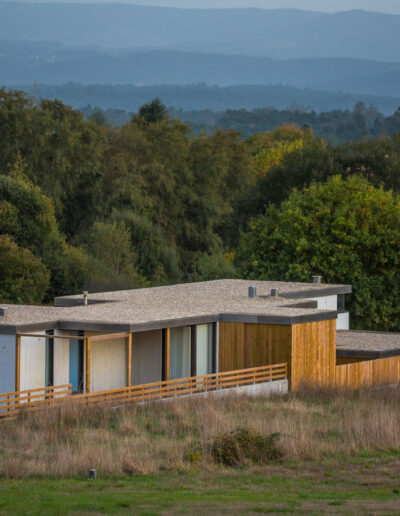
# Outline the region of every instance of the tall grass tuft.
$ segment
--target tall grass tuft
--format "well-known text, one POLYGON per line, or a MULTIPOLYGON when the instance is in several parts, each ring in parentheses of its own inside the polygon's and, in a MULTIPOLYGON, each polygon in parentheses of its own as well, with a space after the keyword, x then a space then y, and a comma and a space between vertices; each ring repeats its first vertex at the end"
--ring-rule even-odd
POLYGON ((213 443, 222 436, 230 435, 239 427, 262 439, 272 435, 280 435, 274 441, 277 451, 274 458, 317 460, 327 457, 346 456, 365 451, 400 449, 400 386, 352 392, 328 389, 303 389, 285 396, 249 397, 243 395, 226 397, 196 397, 141 404, 127 404, 116 408, 105 405, 87 406, 72 402, 51 410, 29 412, 15 420, 0 422, 0 476, 17 478, 30 477, 65 477, 75 475, 87 475, 91 468, 96 468, 100 475, 127 475, 148 474, 166 470, 177 472, 186 471, 194 467, 206 469, 221 467, 215 464, 213 443))

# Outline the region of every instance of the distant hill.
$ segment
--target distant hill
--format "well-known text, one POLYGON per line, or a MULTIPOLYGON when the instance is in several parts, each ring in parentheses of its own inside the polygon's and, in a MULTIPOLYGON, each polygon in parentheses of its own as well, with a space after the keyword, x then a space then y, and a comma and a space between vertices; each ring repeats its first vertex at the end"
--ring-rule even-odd
POLYGON ((314 83, 310 85, 316 88, 334 92, 341 91, 352 93, 370 94, 384 96, 396 96, 400 95, 400 70, 394 70, 374 74, 360 75, 355 72, 354 74, 348 77, 335 80, 330 79, 314 83))
POLYGON ((50 3, 26 4, 13 1, 0 3, 0 33, 3 40, 55 41, 74 46, 90 45, 112 48, 137 48, 180 50, 191 52, 224 53, 281 58, 326 57, 348 57, 389 61, 398 61, 400 46, 400 16, 361 11, 350 11, 334 14, 328 14, 288 9, 269 10, 255 9, 180 9, 139 6, 127 4, 74 4, 50 3))
MULTIPOLYGON (((278 109, 285 109, 289 108, 300 112, 314 110, 318 112, 342 109, 352 109, 358 101, 363 101, 368 106, 372 104, 386 115, 392 114, 400 106, 400 95, 396 98, 349 94, 341 93, 336 94, 308 89, 300 89, 288 86, 273 85, 259 86, 231 86, 227 87, 209 86, 203 84, 185 85, 144 86, 124 85, 119 86, 103 85, 90 85, 70 84, 56 86, 37 84, 37 91, 40 97, 52 99, 56 98, 76 108, 81 108, 89 104, 106 109, 123 110, 129 112, 137 111, 142 104, 159 96, 166 105, 187 111, 200 110, 212 110, 216 112, 221 112, 227 109, 251 109, 271 107, 278 109)), ((14 86, 24 90, 34 95, 33 86, 14 86)), ((121 113, 122 122, 126 121, 126 115, 121 113)), ((211 119, 216 119, 212 114, 211 119)))
POLYGON ((36 81, 47 84, 60 84, 71 82, 86 84, 126 84, 147 85, 168 84, 181 85, 199 83, 224 86, 233 85, 257 85, 274 84, 289 85, 299 88, 311 87, 313 89, 359 93, 367 93, 371 95, 400 96, 400 63, 386 63, 356 59, 334 58, 276 60, 269 58, 261 58, 221 54, 191 53, 161 50, 147 51, 104 51, 97 48, 84 47, 80 48, 68 47, 53 43, 5 42, 0 41, 0 85, 22 84, 32 84, 36 81), (382 91, 383 85, 387 90, 382 91))

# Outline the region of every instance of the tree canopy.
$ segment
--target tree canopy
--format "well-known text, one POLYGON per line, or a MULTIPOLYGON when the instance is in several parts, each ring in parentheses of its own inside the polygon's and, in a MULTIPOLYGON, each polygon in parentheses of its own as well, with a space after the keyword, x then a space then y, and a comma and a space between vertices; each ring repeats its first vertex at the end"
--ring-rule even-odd
MULTIPOLYGON (((35 102, 21 92, 0 90, 0 234, 2 238, 3 269, 13 281, 0 280, 0 299, 27 302, 50 302, 53 296, 76 293, 84 289, 95 290, 120 289, 226 277, 274 274, 274 279, 310 279, 311 264, 330 281, 353 283, 354 289, 352 311, 354 324, 377 328, 392 328, 389 319, 396 320, 388 291, 397 293, 397 275, 391 288, 386 280, 397 266, 396 237, 397 197, 400 192, 400 133, 335 146, 316 136, 309 127, 284 124, 246 138, 239 132, 230 128, 195 134, 189 125, 167 115, 159 98, 145 105, 122 128, 106 125, 101 112, 95 112, 91 120, 84 120, 81 113, 57 101, 35 102), (283 246, 286 258, 274 265, 258 242, 261 237, 270 245, 283 246), (334 216, 340 212, 350 225, 347 233, 334 216), (30 265, 31 283, 23 272, 23 263, 30 265), (307 192, 316 188, 314 202, 307 192), (296 214, 308 224, 299 226, 296 214), (329 264, 326 271, 321 269, 320 262, 329 264), (384 235, 382 229, 385 223, 389 229, 384 235), (374 312, 366 313, 366 304, 374 312), (293 213, 286 206, 295 205, 293 213)), ((352 111, 352 118, 361 126, 371 126, 376 112, 360 104, 352 111)))
POLYGON ((237 265, 244 276, 253 279, 293 281, 308 281, 313 274, 322 275, 327 283, 352 283, 354 292, 349 304, 354 323, 359 328, 367 329, 400 330, 400 199, 391 192, 373 186, 364 178, 356 176, 343 179, 339 176, 334 176, 325 183, 312 185, 301 191, 295 189, 279 208, 272 206, 250 223, 248 232, 242 235, 235 259, 237 265))

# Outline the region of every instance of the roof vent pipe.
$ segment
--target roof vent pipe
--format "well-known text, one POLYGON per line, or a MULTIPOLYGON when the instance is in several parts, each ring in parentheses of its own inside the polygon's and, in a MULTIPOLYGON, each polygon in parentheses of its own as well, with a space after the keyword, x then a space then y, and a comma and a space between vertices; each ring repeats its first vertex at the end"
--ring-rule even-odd
POLYGON ((6 308, 2 307, 0 307, 0 315, 1 317, 5 317, 6 315, 6 308))
POLYGON ((249 286, 248 291, 248 296, 249 298, 253 298, 257 297, 257 288, 254 286, 249 286))
POLYGON ((279 295, 279 289, 275 288, 271 288, 270 293, 271 297, 278 297, 279 295))
POLYGON ((88 304, 88 291, 83 291, 83 303, 86 307, 88 304))
POLYGON ((313 283, 316 284, 321 284, 322 282, 322 276, 313 276, 313 283))

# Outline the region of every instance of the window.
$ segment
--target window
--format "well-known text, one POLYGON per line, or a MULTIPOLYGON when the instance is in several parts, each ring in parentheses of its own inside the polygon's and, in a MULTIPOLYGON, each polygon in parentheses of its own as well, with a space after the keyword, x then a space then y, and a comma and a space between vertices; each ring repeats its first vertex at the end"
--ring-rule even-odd
POLYGON ((206 324, 202 325, 196 325, 196 376, 202 376, 213 373, 214 334, 214 329, 213 324, 206 324))
POLYGON ((191 327, 187 327, 171 328, 170 333, 170 379, 186 378, 191 376, 191 327))

